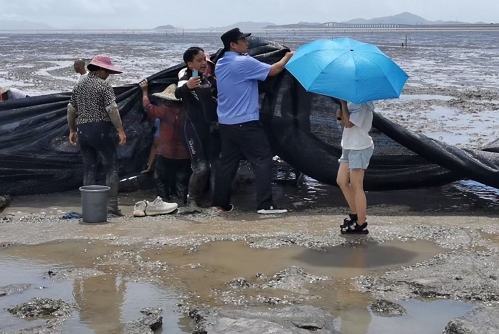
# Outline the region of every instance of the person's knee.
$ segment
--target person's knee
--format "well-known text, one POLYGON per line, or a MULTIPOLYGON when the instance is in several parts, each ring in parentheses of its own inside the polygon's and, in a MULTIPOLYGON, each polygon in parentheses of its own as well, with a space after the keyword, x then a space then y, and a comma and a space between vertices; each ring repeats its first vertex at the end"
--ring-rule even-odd
POLYGON ((343 176, 339 174, 338 175, 336 181, 337 185, 341 188, 349 187, 349 181, 343 176))
POLYGON ((350 179, 350 185, 352 190, 357 191, 364 191, 363 187, 364 177, 364 170, 360 169, 352 169, 350 173, 351 178, 350 179))
POLYGON ((349 175, 348 168, 349 167, 344 164, 340 164, 336 180, 336 182, 340 188, 343 188, 351 186, 350 185, 349 175))
POLYGON ((204 175, 209 173, 209 167, 207 163, 203 161, 196 164, 192 169, 193 173, 197 175, 204 175))

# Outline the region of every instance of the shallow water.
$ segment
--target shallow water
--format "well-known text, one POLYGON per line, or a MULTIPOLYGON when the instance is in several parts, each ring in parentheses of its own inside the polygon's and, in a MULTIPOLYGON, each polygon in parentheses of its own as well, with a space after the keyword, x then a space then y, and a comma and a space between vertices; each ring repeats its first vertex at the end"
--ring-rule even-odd
MULTIPOLYGON (((349 278, 357 275, 382 273, 390 268, 417 263, 446 251, 430 242, 390 242, 379 244, 367 240, 359 245, 341 246, 318 250, 294 246, 276 249, 260 249, 252 248, 242 242, 215 242, 201 245, 195 252, 179 247, 163 247, 141 253, 141 258, 151 262, 160 261, 175 270, 163 274, 163 283, 148 282, 147 278, 136 280, 141 268, 126 268, 101 260, 116 251, 134 252, 139 249, 132 247, 122 248, 97 242, 57 242, 35 246, 14 246, 0 251, 0 287, 12 284, 32 284, 29 289, 21 293, 0 297, 0 331, 9 331, 44 323, 40 320, 28 321, 13 317, 5 308, 27 301, 34 297, 58 298, 75 304, 77 308, 62 328, 62 333, 120 333, 123 324, 141 318, 140 310, 144 307, 161 307, 163 311, 163 333, 189 333, 188 322, 177 312, 179 290, 170 288, 168 282, 172 279, 181 281, 184 290, 194 292, 200 302, 209 305, 213 303, 213 291, 224 288, 226 283, 236 277, 244 277, 250 282, 256 282, 255 273, 262 273, 269 277, 290 266, 300 266, 309 274, 329 276, 333 279, 309 286, 311 295, 320 295, 319 300, 312 299, 306 303, 327 308, 335 318, 335 326, 342 334, 383 333, 398 333, 409 325, 417 333, 425 327, 424 333, 439 333, 451 319, 464 315, 473 305, 448 301, 427 302, 413 301, 400 302, 408 311, 408 315, 398 318, 386 318, 373 315, 369 308, 371 296, 353 291, 349 278), (81 267, 103 270, 105 274, 66 281, 57 281, 47 275, 49 270, 56 272, 61 270, 81 267)), ((280 297, 291 292, 262 290, 258 294, 280 297)), ((256 292, 248 291, 242 294, 248 296, 256 292)))
MULTIPOLYGON (((30 288, 22 293, 9 295, 0 298, 0 331, 8 331, 43 324, 43 320, 28 321, 16 318, 9 313, 6 308, 26 302, 35 297, 61 299, 70 303, 75 303, 77 308, 62 328, 62 333, 119 333, 123 324, 136 320, 142 316, 140 310, 144 307, 161 307, 163 311, 163 329, 165 333, 187 333, 186 328, 180 324, 181 318, 177 310, 177 294, 165 287, 159 287, 153 284, 145 283, 136 283, 118 274, 108 274, 71 281, 57 282, 47 276, 48 270, 56 271, 73 267, 50 262, 51 254, 44 254, 43 247, 30 250, 38 252, 38 258, 42 258, 47 255, 47 261, 27 259, 16 256, 10 256, 0 253, 0 287, 12 284, 31 284, 30 288)), ((82 259, 74 258, 73 262, 78 262, 82 259)))
POLYGON ((336 324, 335 328, 342 334, 374 334, 397 333, 418 334, 416 333, 433 334, 441 334, 449 321, 448 319, 453 319, 464 315, 474 307, 474 305, 460 302, 444 300, 425 302, 417 300, 400 301, 399 304, 406 308, 407 314, 401 317, 381 317, 372 313, 370 309, 350 308, 342 311, 339 319, 335 320, 336 324))
POLYGON ((215 268, 227 280, 240 276, 249 278, 261 273, 270 276, 281 270, 291 266, 298 266, 312 274, 340 278, 351 278, 371 271, 386 270, 391 267, 414 264, 430 258, 445 251, 431 242, 422 241, 408 242, 388 242, 381 244, 370 241, 366 238, 360 246, 340 246, 316 250, 295 246, 272 249, 262 249, 250 248, 243 242, 215 242, 201 245, 198 251, 173 257, 168 248, 155 251, 146 252, 143 256, 155 261, 157 260, 178 265, 189 263, 198 263, 215 268))

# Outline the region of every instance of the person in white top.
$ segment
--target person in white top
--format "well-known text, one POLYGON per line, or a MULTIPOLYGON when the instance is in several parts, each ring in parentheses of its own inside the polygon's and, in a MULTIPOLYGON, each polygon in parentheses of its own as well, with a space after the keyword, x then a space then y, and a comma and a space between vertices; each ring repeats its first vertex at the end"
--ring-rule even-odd
POLYGON ((22 99, 27 97, 29 96, 20 90, 14 88, 6 87, 0 87, 0 102, 11 100, 22 99))
POLYGON ((340 100, 340 108, 337 113, 337 118, 344 126, 341 144, 342 148, 342 155, 339 161, 340 165, 337 176, 337 182, 350 208, 351 212, 349 216, 350 219, 345 219, 342 225, 340 225, 342 233, 351 234, 368 234, 366 217, 367 203, 365 193, 363 188, 364 174, 368 166, 374 150, 374 146, 372 138, 368 135, 372 126, 374 106, 372 102, 357 104, 340 100))
POLYGON ((78 79, 78 83, 86 77, 88 73, 86 70, 86 65, 84 60, 83 59, 79 59, 74 62, 74 66, 73 67, 76 73, 79 73, 80 75, 78 79))

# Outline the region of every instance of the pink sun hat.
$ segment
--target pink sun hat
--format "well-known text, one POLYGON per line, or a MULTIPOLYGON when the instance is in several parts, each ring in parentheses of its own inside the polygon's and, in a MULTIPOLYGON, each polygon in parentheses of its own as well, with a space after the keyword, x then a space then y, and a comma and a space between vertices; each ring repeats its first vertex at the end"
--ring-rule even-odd
POLYGON ((91 61, 87 67, 89 71, 94 71, 98 69, 96 67, 102 68, 108 71, 112 74, 120 74, 123 72, 122 71, 116 68, 112 63, 110 57, 104 54, 99 54, 101 55, 96 55, 91 61))

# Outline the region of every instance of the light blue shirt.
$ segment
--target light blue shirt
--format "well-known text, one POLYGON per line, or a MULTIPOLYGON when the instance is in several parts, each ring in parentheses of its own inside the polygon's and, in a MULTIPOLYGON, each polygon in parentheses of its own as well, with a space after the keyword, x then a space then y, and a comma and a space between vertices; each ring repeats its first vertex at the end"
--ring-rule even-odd
POLYGON ((271 69, 271 65, 263 63, 248 55, 241 55, 235 52, 228 51, 217 63, 215 70, 215 75, 217 79, 218 99, 218 108, 217 110, 219 123, 229 125, 237 124, 259 120, 259 102, 258 81, 265 81, 271 69))

